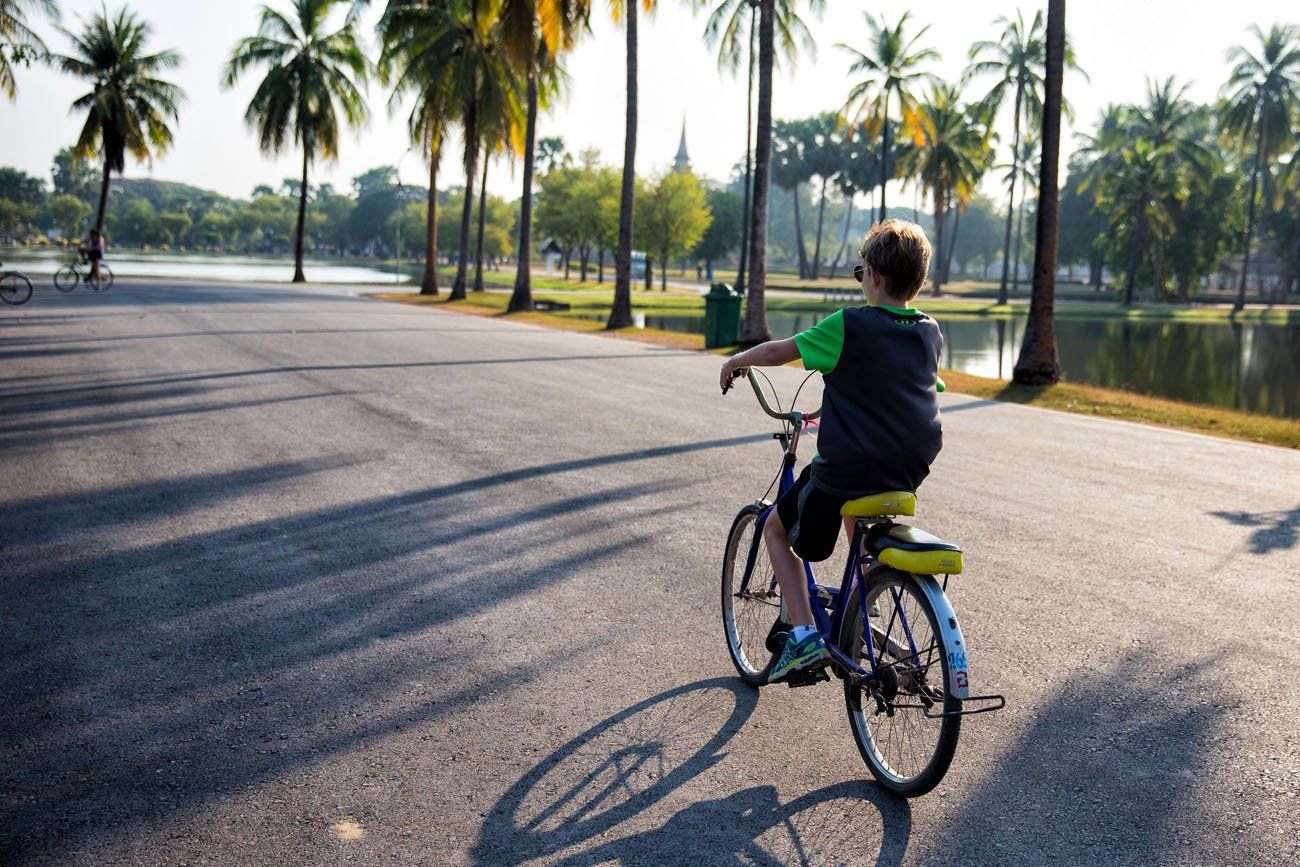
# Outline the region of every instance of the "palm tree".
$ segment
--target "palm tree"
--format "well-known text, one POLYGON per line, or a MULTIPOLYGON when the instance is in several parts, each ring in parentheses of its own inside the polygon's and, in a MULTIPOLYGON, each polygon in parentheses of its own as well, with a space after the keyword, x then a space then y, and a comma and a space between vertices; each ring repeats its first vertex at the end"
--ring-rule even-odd
MULTIPOLYGON (((1039 183, 1038 168, 1035 158, 1039 148, 1038 138, 1032 133, 1027 135, 1021 140, 1018 151, 1014 153, 1012 162, 995 165, 994 169, 1005 170, 1006 181, 1013 194, 1016 187, 1023 191, 1031 186, 1035 186, 1039 183)), ((1016 210, 1014 243, 1011 249, 1011 273, 1009 284, 1012 288, 1020 281, 1019 271, 1022 260, 1023 221, 1026 209, 1022 200, 1021 206, 1016 210)))
POLYGON ((1129 232, 1129 261, 1126 274, 1123 305, 1132 305, 1136 275, 1144 253, 1152 244, 1151 231, 1164 229, 1170 225, 1169 204, 1181 198, 1180 181, 1171 145, 1158 146, 1143 140, 1136 140, 1120 151, 1118 165, 1101 181, 1100 194, 1112 213, 1112 230, 1117 234, 1129 232))
POLYGON ((176 51, 167 50, 147 55, 145 45, 153 29, 125 7, 110 17, 105 9, 88 21, 79 35, 59 27, 60 32, 72 41, 73 51, 70 55, 50 55, 49 60, 62 71, 91 83, 93 89, 73 102, 73 110, 86 111, 86 119, 73 150, 75 155, 83 158, 98 154, 104 166, 95 229, 103 231, 111 173, 124 171, 126 153, 138 160, 147 160, 166 151, 172 144, 172 132, 168 124, 177 120, 179 104, 186 98, 182 89, 158 76, 178 66, 182 59, 176 51))
POLYGON ((1258 183, 1261 170, 1267 172, 1291 138, 1290 117, 1300 109, 1300 28, 1274 24, 1266 35, 1256 24, 1250 29, 1260 43, 1258 54, 1241 45, 1228 51, 1228 60, 1235 64, 1223 91, 1225 99, 1220 119, 1222 129, 1237 141, 1238 149, 1244 156, 1253 137, 1254 141, 1243 258, 1234 310, 1243 309, 1254 227, 1258 183))
POLYGON ((341 0, 294 0, 292 18, 266 5, 261 6, 258 34, 239 40, 227 64, 222 84, 229 89, 254 65, 268 68, 245 112, 245 121, 257 130, 263 153, 282 153, 290 137, 303 151, 302 171, 295 241, 295 283, 304 282, 303 262, 309 167, 314 158, 338 159, 339 114, 348 126, 359 127, 367 117, 367 107, 357 84, 364 83, 373 69, 358 41, 351 14, 336 31, 327 29, 327 21, 341 0))
POLYGON ((12 101, 16 95, 16 83, 13 68, 14 63, 27 63, 46 54, 47 50, 43 42, 27 23, 25 7, 33 7, 44 11, 51 19, 58 20, 59 8, 56 0, 0 0, 0 92, 12 101))
POLYGON ((886 185, 891 176, 891 103, 896 97, 905 133, 919 142, 916 100, 912 89, 924 83, 935 84, 938 80, 932 73, 918 69, 923 63, 941 58, 936 49, 917 49, 917 43, 928 30, 928 25, 909 38, 904 31, 911 13, 906 11, 891 29, 883 15, 878 20, 869 13, 864 13, 871 35, 867 52, 861 52, 843 43, 837 44, 854 56, 849 75, 866 74, 850 91, 844 114, 851 128, 862 127, 869 136, 880 135, 882 140, 880 152, 885 156, 880 165, 880 220, 887 218, 886 185))
POLYGON ((1030 385, 1050 385, 1060 380, 1060 367, 1054 331, 1054 283, 1058 228, 1058 176, 1061 115, 1063 111, 1063 71, 1069 60, 1065 32, 1065 0, 1049 0, 1046 33, 1045 64, 1045 92, 1042 116, 1042 144, 1031 306, 1020 354, 1013 372, 1014 382, 1030 385))
POLYGON ((559 60, 561 53, 571 49, 577 34, 587 26, 590 4, 589 0, 502 0, 500 34, 510 62, 526 79, 523 186, 521 204, 517 267, 514 287, 507 309, 511 312, 531 309, 533 305, 531 293, 531 254, 532 198, 537 144, 536 130, 539 105, 548 104, 557 94, 561 79, 559 60))
MULTIPOLYGON (((615 291, 607 328, 614 329, 629 327, 633 324, 631 308, 631 261, 635 199, 635 168, 637 113, 637 15, 638 0, 610 0, 614 20, 624 22, 626 35, 626 76, 625 145, 620 194, 619 231, 615 255, 615 291)), ((639 0, 647 15, 654 11, 658 0, 639 0)))
MULTIPOLYGON (((1045 55, 1042 12, 1038 11, 1027 26, 1023 14, 1018 12, 1015 21, 1002 15, 993 24, 1003 27, 998 41, 977 40, 970 49, 971 66, 967 74, 972 77, 987 74, 997 75, 997 79, 984 99, 993 114, 1004 104, 1008 93, 1013 93, 1013 135, 1011 145, 1013 161, 1019 161, 1021 120, 1036 125, 1040 122, 1043 108, 1042 95, 1045 55)), ((1011 261, 1011 230, 1015 204, 1014 184, 1009 184, 1007 217, 1005 228, 1003 266, 999 292, 999 304, 1007 303, 1008 271, 1011 261)), ((1067 67, 1080 71, 1068 41, 1064 48, 1064 62, 1067 67)), ((1062 109, 1069 116, 1069 104, 1063 104, 1062 109)), ((1013 168, 1011 175, 1016 178, 1019 172, 1013 168)))
POLYGON ((960 92, 957 86, 935 84, 928 98, 920 106, 918 117, 923 140, 905 149, 900 160, 900 168, 917 179, 933 199, 936 246, 933 262, 933 287, 935 296, 940 293, 945 261, 945 216, 957 198, 971 196, 982 172, 986 141, 980 129, 970 124, 967 113, 960 105, 960 92))
POLYGON ((458 301, 466 297, 474 182, 478 177, 478 159, 483 140, 490 131, 521 127, 523 122, 523 100, 518 81, 499 45, 500 31, 495 26, 494 5, 486 0, 441 0, 442 13, 458 23, 453 27, 458 33, 451 59, 451 92, 454 103, 460 106, 459 122, 464 146, 464 166, 466 189, 461 222, 457 268, 449 298, 458 301))
POLYGON ((408 132, 413 145, 421 148, 429 162, 429 180, 425 245, 425 265, 419 294, 437 295, 439 290, 436 266, 437 248, 437 179, 443 140, 455 110, 451 103, 447 43, 450 35, 428 4, 413 0, 391 0, 378 25, 381 43, 379 70, 384 81, 394 89, 388 106, 395 108, 408 94, 414 98, 408 121, 408 132))
POLYGON ((794 224, 794 237, 798 276, 802 280, 808 276, 809 268, 800 209, 800 185, 811 177, 811 173, 805 150, 807 136, 805 135, 806 121, 776 121, 772 135, 773 149, 771 169, 771 183, 779 188, 790 192, 792 197, 794 224))
MULTIPOLYGON (((748 74, 745 173, 744 183, 743 225, 747 227, 751 218, 750 200, 752 193, 752 160, 754 81, 759 0, 721 0, 709 16, 704 35, 707 45, 717 44, 719 68, 736 72, 744 52, 742 38, 748 42, 748 74)), ((805 50, 815 56, 815 42, 805 23, 797 13, 794 0, 777 0, 774 6, 776 38, 785 58, 793 67, 797 57, 797 43, 802 44, 805 50)), ((743 231, 741 240, 737 286, 745 286, 749 231, 743 231)), ((819 14, 824 8, 825 0, 809 0, 810 10, 819 14)), ((715 0, 692 0, 697 7, 707 5, 715 0)))

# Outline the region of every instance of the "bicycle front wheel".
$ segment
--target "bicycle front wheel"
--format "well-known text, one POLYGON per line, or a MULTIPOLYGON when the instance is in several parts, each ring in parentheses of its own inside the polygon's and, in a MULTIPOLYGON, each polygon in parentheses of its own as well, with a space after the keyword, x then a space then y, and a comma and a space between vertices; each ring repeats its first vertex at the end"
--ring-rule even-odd
MULTIPOLYGON (((875 676, 870 682, 844 680, 846 707, 854 739, 866 764, 884 788, 910 798, 930 792, 943 778, 953 759, 959 735, 961 702, 949 694, 948 651, 931 604, 911 575, 884 569, 867 576, 866 601, 870 624, 875 676)), ((839 643, 841 651, 871 673, 864 636, 862 611, 858 598, 860 584, 850 597, 839 643)))
POLYGON ((29 300, 32 294, 32 288, 30 280, 24 275, 13 272, 9 272, 0 276, 0 301, 12 305, 20 305, 29 300))
POLYGON ((777 657, 775 652, 768 646, 771 635, 780 628, 781 600, 780 592, 763 539, 759 537, 753 570, 748 583, 742 591, 741 586, 749 553, 753 545, 757 519, 763 508, 754 503, 742 509, 733 522, 725 548, 721 587, 722 617, 730 656, 739 674, 749 683, 756 686, 766 684, 769 672, 777 657))
POLYGON ((70 266, 65 266, 60 268, 55 272, 53 280, 56 288, 62 292, 71 292, 77 285, 80 279, 79 272, 74 268, 70 266))

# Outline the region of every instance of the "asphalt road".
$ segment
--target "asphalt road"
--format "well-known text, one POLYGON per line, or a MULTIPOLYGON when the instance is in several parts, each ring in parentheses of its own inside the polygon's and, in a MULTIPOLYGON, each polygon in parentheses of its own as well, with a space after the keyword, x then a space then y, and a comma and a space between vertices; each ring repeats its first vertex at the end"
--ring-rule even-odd
MULTIPOLYGON (((764 491, 779 453, 751 395, 718 396, 714 357, 350 297, 342 289, 122 283, 105 296, 40 294, 26 307, 0 310, 0 862, 92 864, 517 863, 607 864, 1296 863, 1299 775, 1300 453, 945 395, 945 448, 921 492, 917 524, 965 546, 968 568, 951 591, 970 645, 973 687, 1006 693, 1007 710, 966 720, 954 766, 937 792, 908 804, 874 786, 852 743, 837 687, 749 689, 735 677, 724 648, 716 601, 722 539, 737 508, 764 491)), ((799 373, 774 373, 788 395, 799 373)))

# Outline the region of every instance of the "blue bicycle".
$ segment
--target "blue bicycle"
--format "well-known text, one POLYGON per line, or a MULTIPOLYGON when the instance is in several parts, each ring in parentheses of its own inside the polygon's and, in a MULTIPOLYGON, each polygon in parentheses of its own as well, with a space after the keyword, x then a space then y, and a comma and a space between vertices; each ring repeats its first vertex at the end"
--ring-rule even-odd
MULTIPOLYGON (((905 797, 922 796, 942 780, 954 757, 962 716, 1001 709, 1006 703, 1001 695, 971 696, 966 648, 958 621, 945 592, 949 576, 962 572, 961 548, 918 529, 894 522, 894 517, 915 515, 916 498, 913 492, 885 492, 849 502, 840 510, 843 516, 855 519, 846 563, 839 588, 817 583, 811 565, 804 563, 809 599, 815 620, 833 658, 827 666, 796 672, 786 681, 792 688, 830 680, 827 669, 842 681, 851 730, 864 760, 882 786, 905 797)), ((753 686, 765 685, 790 627, 764 542, 763 527, 774 505, 762 498, 740 510, 729 532, 722 571, 721 604, 728 649, 738 673, 753 686)), ((800 432, 821 413, 774 412, 751 369, 747 376, 764 411, 784 425, 774 436, 784 449, 777 498, 793 484, 800 432)))

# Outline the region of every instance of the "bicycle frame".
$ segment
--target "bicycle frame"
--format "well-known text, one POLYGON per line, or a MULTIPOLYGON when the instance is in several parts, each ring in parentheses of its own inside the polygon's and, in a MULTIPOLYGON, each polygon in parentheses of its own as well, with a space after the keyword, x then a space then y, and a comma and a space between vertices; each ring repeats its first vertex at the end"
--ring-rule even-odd
MULTIPOLYGON (((822 635, 832 656, 842 667, 860 677, 875 676, 875 656, 869 627, 864 630, 871 670, 864 669, 844 654, 832 640, 842 626, 844 611, 840 601, 847 598, 855 584, 864 587, 864 560, 868 563, 867 572, 873 564, 875 559, 862 553, 863 532, 860 525, 855 525, 849 555, 840 587, 836 588, 818 583, 810 563, 802 560, 811 608, 817 628, 822 635)), ((739 592, 744 593, 748 586, 757 557, 759 543, 767 520, 775 508, 774 504, 765 508, 756 519, 753 539, 751 543, 739 592)), ((795 484, 793 469, 796 459, 792 442, 787 448, 783 461, 777 499, 795 484)), ((864 589, 859 595, 860 610, 865 623, 869 623, 864 589)), ((895 605, 903 620, 905 631, 911 641, 910 629, 900 606, 895 605)), ((793 435, 779 434, 782 439, 793 435)), ((917 654, 914 644, 912 654, 917 654)))

